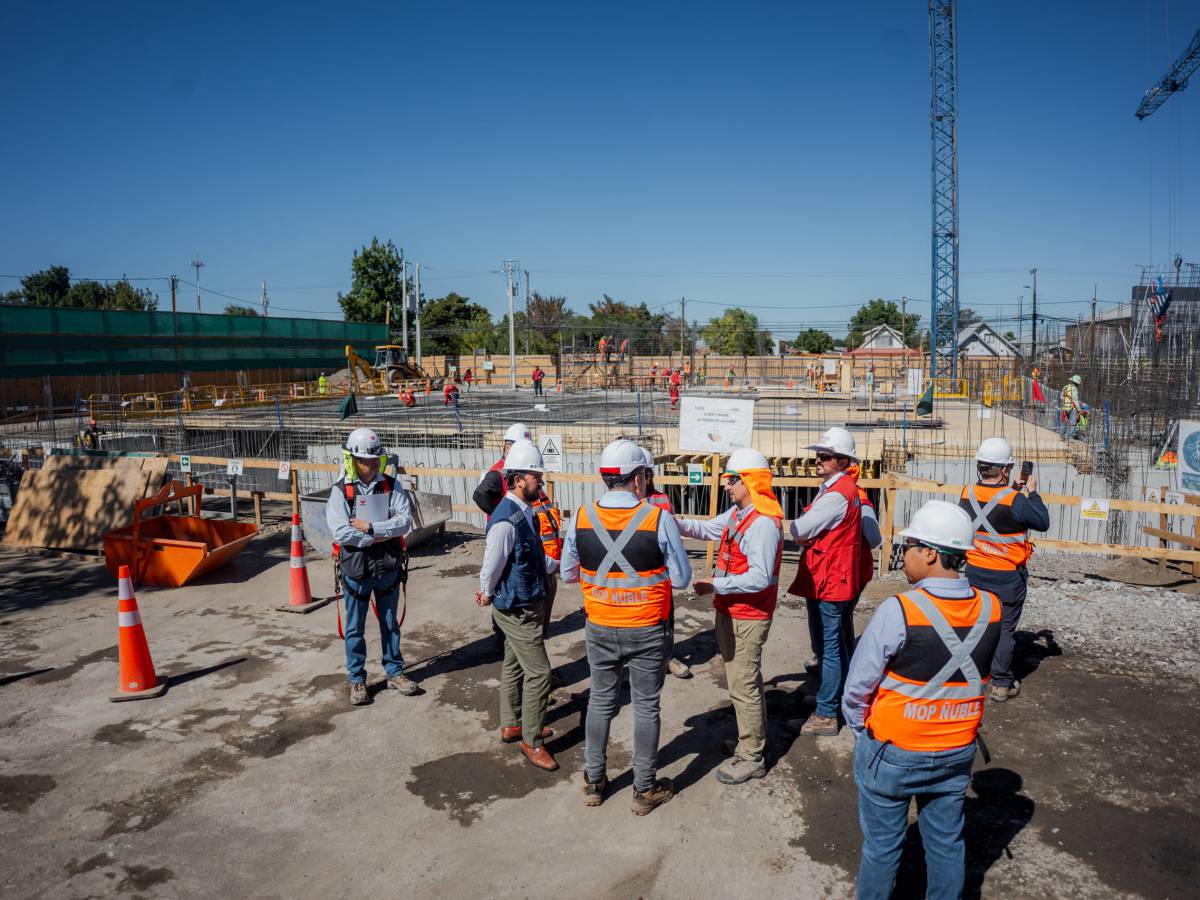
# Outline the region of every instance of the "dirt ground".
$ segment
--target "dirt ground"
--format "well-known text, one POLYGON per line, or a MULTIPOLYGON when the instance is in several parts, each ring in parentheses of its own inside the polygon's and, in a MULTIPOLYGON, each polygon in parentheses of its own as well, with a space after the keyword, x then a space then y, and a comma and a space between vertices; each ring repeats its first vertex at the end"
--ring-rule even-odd
MULTIPOLYGON (((106 700, 116 681, 116 588, 101 564, 0 552, 0 894, 6 897, 663 897, 844 897, 852 894, 860 843, 849 731, 831 739, 793 739, 780 726, 785 718, 803 714, 816 684, 804 664, 810 655, 805 614, 797 602, 782 603, 764 654, 771 722, 770 771, 765 779, 726 788, 712 776, 734 727, 711 635, 711 611, 691 594, 679 595, 678 647, 697 672, 689 682, 667 678, 659 770, 675 780, 678 795, 644 819, 630 813, 632 724, 627 704, 614 725, 608 765, 613 787, 603 807, 584 809, 580 787, 587 680, 578 587, 560 587, 549 647, 561 681, 548 717, 560 772, 542 773, 498 740, 498 669, 487 615, 471 602, 483 541, 465 530, 415 552, 402 651, 422 694, 377 693, 371 707, 349 708, 333 606, 304 617, 274 611, 288 596, 287 538, 277 530, 205 582, 177 590, 140 589, 138 597, 155 664, 172 685, 161 699, 115 705, 106 700)), ((986 710, 991 764, 979 760, 967 805, 968 897, 1193 897, 1200 877, 1200 787, 1187 774, 1187 755, 1200 739, 1197 681, 1163 676, 1132 653, 1120 664, 1056 640, 1052 622, 1021 634, 1021 698, 986 710)), ((923 897, 922 860, 914 825, 896 896, 923 897)), ((874 582, 859 607, 858 629, 895 582, 874 582)), ((309 560, 315 593, 332 592, 329 563, 309 560)), ((370 678, 381 682, 377 637, 370 634, 370 678)))

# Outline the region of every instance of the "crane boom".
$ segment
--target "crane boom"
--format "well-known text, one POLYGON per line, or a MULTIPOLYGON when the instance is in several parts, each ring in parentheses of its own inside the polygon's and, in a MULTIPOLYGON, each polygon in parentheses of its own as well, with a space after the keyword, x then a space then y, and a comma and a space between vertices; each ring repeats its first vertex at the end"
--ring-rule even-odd
POLYGON ((958 214, 956 32, 954 0, 929 0, 930 36, 931 94, 930 118, 932 151, 932 244, 930 374, 932 378, 957 376, 957 364, 959 286, 959 231, 958 214))
POLYGON ((1160 81, 1146 92, 1135 114, 1139 120, 1143 120, 1152 114, 1164 104, 1172 94, 1187 88, 1188 78, 1200 68, 1200 29, 1198 29, 1190 44, 1168 72, 1160 81))

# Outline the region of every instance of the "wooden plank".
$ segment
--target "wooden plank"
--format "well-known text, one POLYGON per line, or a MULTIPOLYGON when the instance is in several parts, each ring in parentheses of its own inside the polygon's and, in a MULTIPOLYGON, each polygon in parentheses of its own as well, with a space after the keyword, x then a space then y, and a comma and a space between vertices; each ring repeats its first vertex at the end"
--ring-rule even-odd
MULTIPOLYGON (((290 502, 292 498, 291 494, 282 492, 267 492, 254 492, 254 494, 261 496, 263 499, 275 501, 290 502)), ((227 488, 212 488, 205 491, 206 495, 217 497, 229 497, 231 494, 231 490, 227 488)), ((244 490, 239 491, 239 496, 245 496, 247 492, 244 490)))
POLYGON ((102 548, 103 535, 109 531, 130 524, 134 502, 146 496, 148 482, 153 474, 138 467, 123 467, 91 469, 52 468, 48 471, 40 470, 26 471, 7 526, 4 543, 11 546, 97 551, 102 548))
POLYGON ((1164 557, 1193 562, 1200 561, 1200 551, 1168 549, 1164 550, 1156 547, 1147 547, 1062 540, 1038 539, 1033 542, 1036 547, 1072 552, 1089 554, 1110 555, 1148 559, 1159 559, 1164 557))
POLYGON ((1152 537, 1156 537, 1160 539, 1160 546, 1165 547, 1168 542, 1173 542, 1200 550, 1200 538, 1185 535, 1175 534, 1166 529, 1155 528, 1150 526, 1143 526, 1143 533, 1152 537))

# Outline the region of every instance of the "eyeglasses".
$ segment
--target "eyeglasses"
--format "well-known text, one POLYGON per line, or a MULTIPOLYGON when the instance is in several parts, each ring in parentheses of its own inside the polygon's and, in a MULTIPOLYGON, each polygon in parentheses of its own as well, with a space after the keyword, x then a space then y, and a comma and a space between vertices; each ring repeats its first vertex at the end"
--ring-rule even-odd
POLYGON ((734 474, 729 474, 725 476, 727 480, 727 485, 734 485, 740 483, 741 480, 740 475, 734 474))
POLYGON ((826 453, 819 453, 815 455, 817 460, 823 462, 827 462, 835 459, 835 455, 826 453))

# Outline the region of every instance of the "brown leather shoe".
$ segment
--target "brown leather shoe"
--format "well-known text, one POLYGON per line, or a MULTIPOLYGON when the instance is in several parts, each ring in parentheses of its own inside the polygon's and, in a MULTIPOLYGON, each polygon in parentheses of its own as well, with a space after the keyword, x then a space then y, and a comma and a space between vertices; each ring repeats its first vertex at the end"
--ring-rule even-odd
POLYGON ((544 770, 551 771, 557 770, 560 767, 551 754, 546 750, 544 746, 533 747, 522 740, 520 747, 522 752, 529 762, 535 766, 544 770))
MULTIPOLYGON (((500 738, 503 743, 513 743, 522 739, 522 726, 508 726, 500 728, 500 738)), ((547 740, 554 735, 553 730, 548 727, 544 727, 541 732, 541 736, 543 740, 547 740)))

